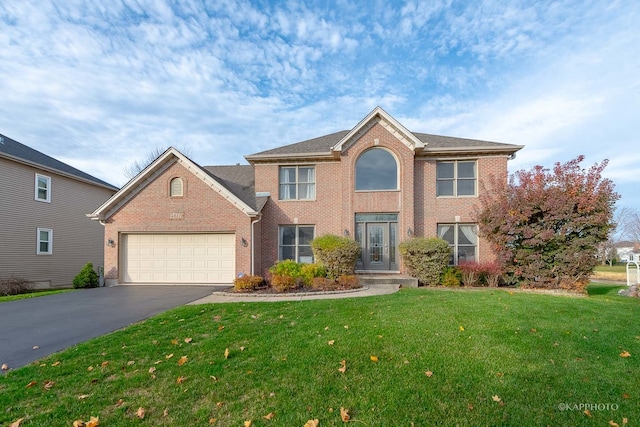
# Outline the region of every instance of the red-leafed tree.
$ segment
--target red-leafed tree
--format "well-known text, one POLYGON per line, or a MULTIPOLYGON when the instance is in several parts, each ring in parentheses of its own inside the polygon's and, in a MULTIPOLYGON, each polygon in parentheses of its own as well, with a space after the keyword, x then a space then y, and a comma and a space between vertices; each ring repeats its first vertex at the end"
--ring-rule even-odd
POLYGON ((583 290, 597 262, 597 249, 599 244, 607 240, 611 228, 615 202, 620 198, 611 180, 603 178, 601 174, 607 164, 607 160, 583 170, 579 164, 584 160, 584 155, 563 164, 556 163, 552 170, 537 165, 529 171, 519 170, 507 180, 494 178, 483 187, 475 213, 481 235, 489 241, 504 272, 520 286, 555 289, 559 288, 583 290))

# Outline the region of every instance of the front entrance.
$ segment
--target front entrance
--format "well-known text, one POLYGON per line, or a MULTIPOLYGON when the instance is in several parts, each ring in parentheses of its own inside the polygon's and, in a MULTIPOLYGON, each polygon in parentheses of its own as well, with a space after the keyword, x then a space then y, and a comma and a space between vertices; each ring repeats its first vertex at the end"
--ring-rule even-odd
POLYGON ((397 214, 356 214, 356 239, 361 247, 361 253, 357 268, 366 271, 399 271, 397 244, 397 214))

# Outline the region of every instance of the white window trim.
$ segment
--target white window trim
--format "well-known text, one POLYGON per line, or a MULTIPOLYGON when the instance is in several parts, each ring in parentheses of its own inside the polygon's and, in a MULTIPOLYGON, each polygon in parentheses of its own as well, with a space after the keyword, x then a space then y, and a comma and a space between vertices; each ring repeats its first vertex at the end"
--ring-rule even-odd
MULTIPOLYGON (((283 224, 278 226, 278 260, 282 261, 281 257, 283 244, 282 239, 282 228, 288 227, 295 228, 295 245, 293 245, 295 248, 295 260, 293 261, 299 262, 300 256, 299 229, 299 228, 304 227, 313 228, 313 239, 316 235, 316 226, 312 224, 283 224)), ((291 247, 292 245, 287 245, 287 247, 291 247)), ((306 247, 308 245, 301 245, 306 247)))
POLYGON ((44 175, 36 173, 35 176, 35 184, 34 197, 36 201, 39 201, 49 203, 51 202, 51 177, 44 175), (46 180, 47 184, 46 190, 46 194, 47 198, 43 199, 39 197, 39 189, 38 184, 39 178, 43 178, 46 180))
POLYGON ((475 263, 479 262, 480 252, 480 244, 478 224, 470 222, 469 223, 463 222, 458 223, 438 223, 436 228, 438 237, 442 238, 439 234, 439 230, 441 226, 446 226, 453 227, 454 235, 454 243, 449 245, 452 251, 453 265, 457 266, 459 264, 458 260, 460 248, 459 242, 459 233, 460 231, 459 226, 474 226, 474 232, 476 240, 475 249, 475 263))
POLYGON ((36 252, 37 255, 51 255, 53 252, 53 230, 48 228, 37 228, 37 234, 36 239, 37 243, 36 252), (48 251, 41 251, 40 248, 41 243, 40 236, 41 232, 47 232, 49 237, 48 244, 48 251))
MULTIPOLYGON (((454 160, 440 160, 436 161, 436 197, 441 198, 469 198, 478 197, 478 184, 479 178, 478 161, 475 159, 456 159, 454 160), (458 162, 475 162, 474 195, 458 195, 458 162), (437 163, 454 163, 454 170, 453 185, 454 195, 437 195, 437 181, 446 181, 437 178, 437 163)), ((465 178, 461 178, 462 180, 467 179, 465 178)))

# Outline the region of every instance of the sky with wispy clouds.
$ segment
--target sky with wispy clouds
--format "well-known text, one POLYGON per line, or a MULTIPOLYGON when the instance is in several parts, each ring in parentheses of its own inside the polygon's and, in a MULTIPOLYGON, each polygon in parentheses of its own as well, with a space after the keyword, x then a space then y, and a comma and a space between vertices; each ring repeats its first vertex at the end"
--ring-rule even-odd
POLYGON ((526 145, 510 163, 510 172, 540 164, 549 167, 585 154, 585 167, 609 159, 605 175, 613 180, 622 197, 618 204, 640 210, 640 2, 633 0, 568 0, 527 2, 512 0, 349 1, 339 0, 299 1, 165 0, 5 0, 0 3, 0 133, 120 187, 127 181, 123 169, 153 150, 176 146, 201 165, 245 163, 244 155, 352 128, 378 105, 412 131, 526 145))

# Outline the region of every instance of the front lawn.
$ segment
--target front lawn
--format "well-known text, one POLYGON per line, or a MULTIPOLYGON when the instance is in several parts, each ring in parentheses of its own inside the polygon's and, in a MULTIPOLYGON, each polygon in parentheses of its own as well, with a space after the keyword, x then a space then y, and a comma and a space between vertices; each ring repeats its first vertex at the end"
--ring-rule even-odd
POLYGON ((5 302, 23 299, 25 299, 43 296, 56 294, 60 293, 73 291, 73 289, 56 289, 54 290, 35 290, 21 294, 0 296, 0 303, 5 302))
POLYGON ((503 425, 608 425, 609 421, 637 425, 640 419, 640 333, 636 326, 640 313, 639 299, 618 297, 615 288, 598 285, 590 298, 531 294, 497 289, 473 290, 405 289, 394 295, 366 298, 269 303, 244 303, 186 306, 72 348, 0 377, 0 425, 8 425, 23 417, 22 426, 71 426, 74 420, 99 417, 100 426, 205 426, 242 426, 249 420, 252 426, 304 426, 308 420, 319 419, 319 427, 343 425, 340 408, 345 408, 356 426, 503 425))

